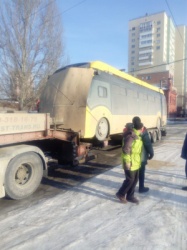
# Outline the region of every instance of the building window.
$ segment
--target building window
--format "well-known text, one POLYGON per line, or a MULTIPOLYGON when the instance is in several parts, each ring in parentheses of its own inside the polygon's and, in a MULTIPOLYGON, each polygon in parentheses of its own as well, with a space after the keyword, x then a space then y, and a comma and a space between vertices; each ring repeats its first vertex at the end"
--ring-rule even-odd
POLYGON ((160 34, 157 34, 157 37, 160 37, 160 34))
POLYGON ((132 62, 131 65, 134 65, 134 62, 132 62))
POLYGON ((135 39, 130 40, 133 42, 135 42, 135 39))
POLYGON ((151 59, 152 57, 152 53, 148 52, 150 53, 144 53, 139 55, 139 59, 143 58, 144 60, 144 58, 147 59, 147 58, 151 59))
POLYGON ((148 34, 146 35, 141 35, 140 38, 143 39, 151 38, 152 36, 152 34, 148 34))
POLYGON ((146 80, 151 80, 151 76, 147 75, 149 76, 146 76, 146 80))
POLYGON ((135 54, 135 51, 133 50, 132 49, 131 54, 135 54))
POLYGON ((132 27, 132 30, 135 30, 135 27, 132 27))
POLYGON ((156 46, 156 50, 159 50, 160 48, 160 46, 156 46))
POLYGON ((160 32, 160 28, 157 28, 157 32, 160 32))
POLYGON ((136 36, 135 35, 135 33, 132 33, 132 37, 136 36))
POLYGON ((135 48, 135 45, 132 45, 131 48, 135 48))
POLYGON ((140 32, 152 31, 150 30, 152 30, 152 26, 153 22, 152 21, 148 21, 148 22, 141 23, 139 27, 140 28, 140 32))
POLYGON ((157 21, 157 25, 160 25, 161 23, 161 21, 157 21))
POLYGON ((148 40, 140 42, 141 45, 149 44, 152 43, 152 40, 148 40))
POLYGON ((160 40, 156 40, 156 44, 159 44, 160 42, 160 40))

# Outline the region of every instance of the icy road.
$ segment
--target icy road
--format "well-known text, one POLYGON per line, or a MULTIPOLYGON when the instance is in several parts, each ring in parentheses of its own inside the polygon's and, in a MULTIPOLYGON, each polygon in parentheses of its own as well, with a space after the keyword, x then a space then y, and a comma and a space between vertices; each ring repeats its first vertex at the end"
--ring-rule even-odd
MULTIPOLYGON (((5 215, 0 209, 0 249, 31 250, 98 250, 102 249, 113 250, 187 250, 187 191, 180 190, 182 186, 187 186, 187 181, 185 178, 184 167, 185 161, 180 158, 180 154, 182 145, 186 131, 187 124, 173 124, 168 125, 168 135, 164 137, 159 145, 154 146, 155 155, 153 160, 149 161, 146 172, 146 184, 151 190, 145 194, 140 194, 136 191, 136 196, 140 201, 139 206, 131 203, 122 204, 116 199, 115 194, 124 179, 123 171, 121 166, 117 166, 81 184, 63 192, 59 192, 55 195, 51 192, 50 196, 46 197, 45 192, 37 201, 29 203, 17 202, 17 206, 9 206, 5 215)), ((0 207, 8 200, 0 200, 0 207)), ((9 199, 9 203, 14 202, 9 199)))

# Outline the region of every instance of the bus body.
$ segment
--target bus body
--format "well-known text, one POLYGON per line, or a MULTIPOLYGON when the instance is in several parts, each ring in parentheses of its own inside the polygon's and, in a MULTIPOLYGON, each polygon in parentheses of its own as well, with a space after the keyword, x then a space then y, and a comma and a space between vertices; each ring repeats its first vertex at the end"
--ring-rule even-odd
POLYGON ((134 116, 139 116, 144 124, 150 132, 153 141, 160 138, 161 131, 164 131, 167 117, 165 96, 162 90, 112 67, 96 60, 95 62, 71 65, 58 70, 49 78, 40 100, 40 112, 50 113, 54 124, 60 125, 64 128, 70 128, 76 131, 80 131, 80 138, 91 138, 95 137, 99 140, 104 140, 110 136, 117 134, 122 133, 125 124, 131 122, 134 116))

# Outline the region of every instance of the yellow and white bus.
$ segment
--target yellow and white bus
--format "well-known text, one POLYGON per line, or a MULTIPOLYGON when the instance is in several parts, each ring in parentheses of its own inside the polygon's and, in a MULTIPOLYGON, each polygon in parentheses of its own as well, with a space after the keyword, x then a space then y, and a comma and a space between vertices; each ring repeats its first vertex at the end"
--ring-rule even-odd
POLYGON ((125 124, 131 122, 134 116, 139 116, 151 135, 153 143, 161 138, 161 133, 165 128, 167 117, 165 96, 162 90, 100 61, 76 64, 67 66, 58 70, 48 79, 40 100, 40 112, 45 113, 50 113, 54 124, 59 125, 60 123, 63 128, 80 131, 80 138, 96 138, 101 141, 106 139, 113 135, 122 133, 125 124))

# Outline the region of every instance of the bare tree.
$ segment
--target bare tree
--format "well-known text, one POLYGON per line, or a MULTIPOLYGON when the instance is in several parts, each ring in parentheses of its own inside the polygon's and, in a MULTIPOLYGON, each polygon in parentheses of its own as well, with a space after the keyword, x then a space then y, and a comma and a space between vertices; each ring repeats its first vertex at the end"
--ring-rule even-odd
POLYGON ((62 36, 63 30, 55 0, 6 0, 0 2, 0 82, 0 89, 1 97, 13 98, 19 102, 19 109, 21 110, 29 107, 39 96, 46 81, 48 76, 52 74, 59 67, 62 60, 63 52, 63 47, 62 36))

